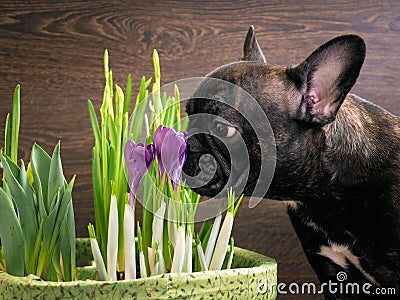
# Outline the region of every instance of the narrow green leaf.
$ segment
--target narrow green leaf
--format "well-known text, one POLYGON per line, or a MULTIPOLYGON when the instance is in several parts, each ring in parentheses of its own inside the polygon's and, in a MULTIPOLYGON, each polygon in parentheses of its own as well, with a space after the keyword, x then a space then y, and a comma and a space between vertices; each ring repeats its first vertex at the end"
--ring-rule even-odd
POLYGON ((108 49, 106 49, 104 53, 104 59, 103 57, 104 63, 104 70, 106 80, 108 78, 109 68, 109 60, 108 49))
POLYGON ((106 222, 105 212, 103 208, 103 190, 101 170, 101 165, 100 161, 101 161, 99 148, 94 147, 92 151, 92 180, 93 184, 94 204, 95 219, 97 224, 96 229, 99 241, 103 241, 102 234, 104 232, 103 227, 106 222))
MULTIPOLYGON (((143 208, 143 225, 142 236, 143 252, 147 262, 148 260, 148 251, 144 251, 149 247, 151 247, 152 227, 153 216, 152 212, 145 208, 143 208)), ((147 269, 147 273, 149 274, 150 269, 147 269)), ((148 264, 147 267, 149 267, 148 264)))
POLYGON ((239 207, 243 199, 244 195, 242 194, 237 201, 237 202, 234 208, 233 212, 233 216, 235 217, 239 207))
POLYGON ((137 225, 137 238, 138 248, 138 252, 143 252, 143 246, 142 242, 143 242, 142 238, 142 234, 140 224, 138 220, 137 225))
POLYGON ((180 131, 182 130, 182 128, 180 120, 181 116, 180 101, 180 94, 178 86, 175 83, 174 85, 174 92, 175 104, 176 110, 175 108, 176 114, 177 130, 180 131))
POLYGON ((10 156, 11 156, 11 135, 10 114, 8 113, 6 117, 5 126, 5 130, 4 137, 5 135, 4 144, 4 151, 5 155, 10 156))
POLYGON ((36 271, 36 265, 37 267, 40 252, 43 236, 44 218, 40 223, 39 228, 38 235, 37 233, 35 244, 33 255, 33 257, 30 268, 31 268, 31 271, 28 272, 33 273, 37 272, 36 271))
POLYGON ((160 82, 161 75, 160 70, 160 63, 158 53, 156 49, 154 49, 153 52, 153 61, 155 76, 155 82, 160 82))
POLYGON ((68 207, 67 214, 64 221, 60 234, 60 246, 62 258, 63 268, 62 266, 63 273, 63 277, 65 281, 72 281, 76 279, 76 245, 75 222, 73 206, 73 202, 71 201, 68 207))
POLYGON ((187 117, 185 117, 183 121, 183 123, 181 129, 183 130, 187 130, 189 122, 189 118, 187 117))
POLYGON ((115 146, 118 142, 118 137, 116 125, 113 119, 112 118, 108 118, 108 126, 110 137, 110 144, 111 146, 115 146))
POLYGON ((60 205, 60 200, 61 196, 58 191, 54 196, 53 202, 55 204, 49 212, 48 216, 44 219, 43 230, 43 240, 39 257, 36 273, 37 276, 42 276, 43 269, 47 268, 51 259, 51 255, 52 250, 50 246, 52 239, 53 234, 57 234, 55 231, 55 226, 57 215, 60 205))
MULTIPOLYGON (((27 174, 25 168, 24 162, 21 159, 21 165, 19 182, 25 193, 28 202, 33 204, 33 214, 35 218, 35 220, 38 220, 38 216, 37 214, 39 207, 38 209, 38 204, 35 197, 33 188, 32 187, 29 183, 27 174)), ((35 271, 35 269, 31 269, 32 261, 34 258, 34 256, 31 250, 27 248, 26 255, 26 269, 28 274, 36 272, 35 271)), ((37 237, 33 236, 29 239, 31 239, 31 243, 34 243, 34 239, 37 237)), ((27 243, 27 247, 29 246, 33 246, 33 244, 31 244, 27 243)), ((32 226, 34 226, 33 223, 32 226)))
POLYGON ((113 81, 112 72, 110 69, 108 76, 107 81, 108 97, 106 98, 107 104, 108 113, 111 118, 114 118, 114 112, 113 101, 112 101, 114 96, 113 87, 113 81))
POLYGON ((100 128, 98 123, 97 116, 92 103, 89 99, 88 102, 88 108, 89 116, 91 124, 93 131, 93 135, 94 133, 96 147, 100 147, 99 146, 101 143, 101 137, 100 128))
POLYGON ((46 218, 48 213, 45 207, 43 196, 42 185, 39 173, 36 169, 35 164, 30 163, 30 167, 31 166, 33 181, 36 191, 36 199, 39 210, 38 213, 38 220, 42 220, 46 218))
POLYGON ((170 269, 172 265, 172 260, 168 253, 168 240, 169 242, 168 235, 168 221, 166 217, 163 222, 163 229, 162 252, 164 257, 165 267, 168 269, 170 269))
MULTIPOLYGON (((122 119, 124 112, 124 101, 125 97, 123 92, 120 86, 116 84, 115 89, 116 87, 115 101, 116 105, 115 118, 115 124, 118 132, 118 128, 121 129, 122 125, 122 119)), ((120 138, 121 135, 119 133, 118 137, 120 138)))
POLYGON ((202 246, 203 250, 204 251, 205 251, 210 237, 213 225, 212 224, 209 228, 209 229, 204 236, 204 237, 201 241, 202 246))
POLYGON ((199 231, 198 238, 199 238, 201 242, 202 241, 209 230, 209 229, 211 226, 211 225, 208 219, 206 219, 203 223, 199 231))
POLYGON ((21 277, 24 276, 24 258, 25 252, 24 237, 18 218, 14 209, 12 201, 6 193, 0 187, 0 237, 6 263, 8 273, 12 275, 21 277))
POLYGON ((148 102, 148 93, 147 88, 151 81, 146 81, 145 77, 142 77, 138 95, 137 96, 134 111, 130 121, 131 123, 129 135, 135 142, 139 142, 142 135, 143 121, 146 109, 148 102))
POLYGON ((20 85, 18 84, 15 89, 14 91, 12 113, 12 126, 11 130, 12 130, 11 152, 11 160, 15 163, 17 163, 18 157, 18 141, 19 137, 20 121, 20 85))
MULTIPOLYGON (((51 249, 54 247, 56 242, 58 238, 62 223, 66 217, 67 211, 72 201, 72 191, 76 176, 74 175, 61 197, 61 199, 58 210, 57 214, 57 218, 55 220, 52 239, 51 241, 50 248, 51 249)), ((60 188, 59 192, 60 190, 61 192, 61 186, 60 188)))
POLYGON ((60 249, 60 240, 58 239, 54 248, 54 249, 50 255, 51 255, 51 264, 50 264, 46 273, 46 280, 51 281, 57 281, 59 282, 64 281, 61 266, 61 261, 60 263, 61 258, 60 249))
POLYGON ((127 80, 127 82, 125 92, 124 107, 123 112, 125 113, 129 113, 130 103, 131 105, 132 91, 132 78, 131 74, 129 74, 127 80))

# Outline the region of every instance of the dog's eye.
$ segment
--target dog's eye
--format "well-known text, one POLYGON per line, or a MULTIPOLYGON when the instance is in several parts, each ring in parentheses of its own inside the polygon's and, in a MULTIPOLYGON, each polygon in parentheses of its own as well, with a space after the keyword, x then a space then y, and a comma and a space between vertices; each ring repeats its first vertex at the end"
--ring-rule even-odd
POLYGON ((215 132, 218 136, 223 137, 231 137, 235 134, 236 130, 236 128, 232 126, 230 126, 224 123, 218 122, 215 125, 215 132))

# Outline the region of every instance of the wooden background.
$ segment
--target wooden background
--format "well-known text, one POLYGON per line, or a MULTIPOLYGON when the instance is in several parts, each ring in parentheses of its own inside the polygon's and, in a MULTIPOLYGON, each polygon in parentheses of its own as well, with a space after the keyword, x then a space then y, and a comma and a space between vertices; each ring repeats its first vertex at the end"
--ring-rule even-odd
MULTIPOLYGON (((400 105, 398 101, 400 74, 399 58, 400 42, 400 2, 396 1, 312 1, 88 1, 67 1, 60 3, 53 1, 1 1, 0 6, 0 129, 3 133, 6 113, 11 110, 12 91, 17 83, 21 83, 22 105, 22 118, 20 138, 20 157, 27 161, 32 142, 36 141, 50 152, 58 140, 62 140, 62 158, 68 181, 76 173, 77 179, 74 191, 74 202, 78 237, 87 236, 86 225, 94 220, 91 181, 91 150, 93 139, 87 111, 87 99, 92 99, 97 110, 101 103, 103 88, 103 50, 109 48, 111 66, 116 82, 124 86, 128 74, 132 73, 136 91, 140 77, 152 75, 152 51, 155 47, 160 54, 163 83, 194 76, 202 76, 220 65, 234 61, 242 55, 242 44, 249 25, 255 25, 259 42, 269 62, 276 64, 298 63, 320 44, 338 35, 352 33, 361 35, 367 43, 367 56, 361 75, 353 92, 378 104, 396 114, 400 113, 400 105)), ((234 231, 235 240, 238 245, 276 258, 279 264, 279 282, 316 282, 316 277, 308 264, 286 214, 282 203, 264 201, 254 210, 243 205, 238 215, 234 231)), ((317 299, 321 296, 299 295, 294 297, 282 296, 278 298, 317 299)), ((1 136, 0 147, 4 144, 1 136)))

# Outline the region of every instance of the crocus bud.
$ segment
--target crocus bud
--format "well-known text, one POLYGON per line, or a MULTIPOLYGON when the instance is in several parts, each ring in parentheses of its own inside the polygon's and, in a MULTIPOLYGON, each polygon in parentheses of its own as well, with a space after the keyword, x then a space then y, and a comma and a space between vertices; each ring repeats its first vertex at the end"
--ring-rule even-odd
POLYGON ((179 132, 172 128, 168 128, 161 125, 157 129, 154 134, 153 139, 156 153, 158 161, 159 167, 160 179, 165 171, 168 177, 171 180, 174 187, 176 189, 180 180, 181 180, 182 168, 185 162, 186 158, 186 150, 188 137, 186 132, 179 132))
MULTIPOLYGON (((129 181, 129 185, 132 196, 136 195, 136 191, 141 180, 154 161, 154 145, 149 145, 145 146, 141 143, 136 144, 133 140, 128 140, 125 145, 124 152, 125 159, 128 171, 129 181)), ((131 208, 133 205, 133 197, 130 197, 130 202, 131 208)))

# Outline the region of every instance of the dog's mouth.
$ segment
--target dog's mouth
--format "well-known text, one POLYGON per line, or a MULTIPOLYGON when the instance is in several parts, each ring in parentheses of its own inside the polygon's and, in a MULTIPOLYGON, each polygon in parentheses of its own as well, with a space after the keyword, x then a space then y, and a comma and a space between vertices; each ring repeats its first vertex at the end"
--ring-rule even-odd
POLYGON ((187 153, 187 159, 183 168, 184 174, 184 179, 187 185, 191 187, 197 193, 204 196, 213 197, 219 194, 226 184, 231 173, 230 158, 226 159, 220 151, 219 147, 213 140, 212 136, 204 134, 199 134, 189 138, 187 153))

